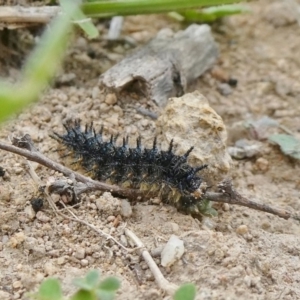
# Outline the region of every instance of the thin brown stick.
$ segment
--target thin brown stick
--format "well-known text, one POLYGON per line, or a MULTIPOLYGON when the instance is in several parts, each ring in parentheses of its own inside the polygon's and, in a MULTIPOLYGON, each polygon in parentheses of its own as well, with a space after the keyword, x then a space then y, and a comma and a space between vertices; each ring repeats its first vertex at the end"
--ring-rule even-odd
MULTIPOLYGON (((70 178, 74 178, 78 181, 84 183, 84 186, 77 189, 77 195, 86 192, 98 190, 103 191, 109 191, 128 198, 131 199, 146 198, 144 197, 152 198, 154 195, 140 191, 141 190, 128 189, 113 185, 108 184, 93 180, 62 165, 53 161, 42 154, 35 149, 29 136, 29 141, 27 136, 25 136, 23 139, 19 140, 20 144, 18 147, 0 142, 0 149, 14 153, 25 157, 29 160, 34 161, 42 165, 59 172, 70 178), (19 147, 23 147, 26 142, 29 150, 21 149, 19 147)), ((206 192, 202 197, 210 201, 239 205, 251 208, 257 210, 273 214, 285 219, 292 218, 296 220, 300 220, 300 215, 296 213, 291 213, 290 211, 283 209, 278 209, 265 204, 262 204, 252 201, 241 195, 234 189, 230 181, 223 181, 218 187, 218 192, 206 192)))
POLYGON ((219 202, 237 205, 243 206, 254 209, 259 211, 263 211, 268 213, 273 214, 285 219, 289 219, 292 215, 292 213, 286 210, 278 208, 272 207, 268 205, 256 202, 248 199, 237 193, 233 196, 234 195, 223 194, 212 192, 210 192, 205 194, 205 198, 211 201, 219 202))
POLYGON ((44 24, 48 23, 51 19, 59 13, 60 9, 58 6, 51 6, 33 7, 11 6, 1 6, 0 13, 0 23, 4 23, 8 27, 10 27, 10 23, 14 27, 21 27, 25 26, 29 24, 44 24))
POLYGON ((175 290, 179 287, 174 284, 169 282, 163 275, 158 267, 150 254, 146 249, 144 245, 140 239, 130 230, 127 228, 125 228, 125 232, 126 236, 130 238, 135 244, 137 247, 141 248, 141 254, 148 266, 154 276, 156 282, 161 289, 165 291, 170 295, 174 294, 175 290))
MULTIPOLYGON (((135 190, 130 189, 126 189, 113 185, 111 185, 94 180, 53 161, 34 149, 28 150, 19 148, 19 147, 0 142, 0 149, 20 155, 26 157, 28 160, 36 162, 44 166, 61 173, 68 177, 74 178, 78 181, 83 183, 86 185, 80 192, 80 193, 93 191, 97 190, 114 192, 125 197, 132 198, 136 198, 141 196, 141 193, 135 190)), ((30 141, 26 141, 26 143, 30 143, 30 141)), ((24 143, 24 140, 21 142, 24 143)))
MULTIPOLYGON (((57 208, 50 194, 45 189, 45 193, 50 206, 52 208, 56 215, 59 215, 65 219, 75 221, 84 225, 92 229, 93 230, 102 237, 106 238, 107 240, 111 240, 120 247, 124 250, 129 253, 134 252, 140 248, 138 247, 133 249, 129 249, 124 246, 119 242, 112 236, 99 229, 95 226, 81 219, 75 214, 72 211, 69 207, 67 207, 63 201, 60 201, 60 203, 69 213, 73 217, 70 217, 66 215, 57 208)), ((29 167, 29 173, 34 182, 37 186, 37 187, 40 186, 41 182, 40 178, 38 176, 35 172, 30 162, 28 160, 27 163, 29 167)))

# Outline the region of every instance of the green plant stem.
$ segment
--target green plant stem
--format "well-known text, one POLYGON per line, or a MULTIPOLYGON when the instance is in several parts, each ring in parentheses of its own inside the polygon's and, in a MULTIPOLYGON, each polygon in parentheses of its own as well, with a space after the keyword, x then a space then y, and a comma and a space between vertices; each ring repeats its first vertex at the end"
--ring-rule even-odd
POLYGON ((186 9, 208 6, 227 4, 238 2, 240 0, 188 0, 184 1, 180 0, 125 0, 105 1, 101 1, 97 0, 99 1, 94 1, 85 3, 81 6, 83 13, 87 16, 91 17, 108 15, 129 15, 140 14, 161 13, 186 9))

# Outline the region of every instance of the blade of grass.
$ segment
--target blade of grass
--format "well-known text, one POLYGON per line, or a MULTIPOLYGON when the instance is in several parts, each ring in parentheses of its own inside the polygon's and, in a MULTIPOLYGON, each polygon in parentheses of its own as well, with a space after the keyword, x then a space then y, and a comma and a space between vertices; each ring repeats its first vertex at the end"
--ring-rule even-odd
POLYGON ((211 6, 225 4, 229 4, 239 2, 239 0, 188 0, 184 1, 180 0, 125 0, 101 1, 97 0, 99 1, 94 1, 83 3, 81 7, 84 14, 90 17, 114 15, 128 15, 141 14, 160 13, 180 10, 185 9, 189 9, 198 7, 211 6))
POLYGON ((10 114, 21 111, 24 107, 33 101, 37 100, 38 96, 47 86, 49 82, 53 77, 61 64, 61 61, 67 47, 68 42, 71 36, 71 28, 72 26, 71 19, 75 16, 77 9, 76 5, 71 4, 67 12, 58 16, 50 25, 44 34, 25 64, 22 78, 20 82, 14 85, 10 85, 6 83, 0 82, 0 103, 1 107, 0 114, 0 121, 9 116, 10 114))
MULTIPOLYGON (((97 29, 93 24, 91 19, 86 17, 79 8, 79 5, 78 7, 74 13, 73 19, 74 23, 78 25, 86 34, 89 39, 95 38, 98 37, 99 33, 97 29)), ((60 0, 60 4, 64 12, 66 13, 70 10, 70 5, 71 5, 75 6, 67 0, 60 0)))
POLYGON ((184 18, 184 21, 191 22, 213 22, 219 18, 230 15, 243 13, 246 12, 250 12, 249 8, 243 5, 223 5, 219 6, 206 8, 199 10, 186 10, 178 13, 184 18))

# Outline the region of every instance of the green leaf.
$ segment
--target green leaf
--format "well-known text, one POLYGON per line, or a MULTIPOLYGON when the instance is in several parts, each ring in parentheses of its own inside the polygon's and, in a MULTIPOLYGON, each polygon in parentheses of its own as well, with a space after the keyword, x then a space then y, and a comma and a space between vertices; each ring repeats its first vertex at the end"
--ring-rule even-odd
POLYGON ((192 22, 213 22, 218 19, 222 17, 231 15, 238 14, 251 11, 246 6, 233 4, 231 5, 223 5, 211 7, 199 10, 187 10, 179 13, 184 17, 185 21, 192 22))
POLYGON ((274 134, 269 137, 269 141, 276 144, 280 146, 281 151, 285 154, 295 159, 296 159, 300 160, 300 141, 293 136, 292 135, 282 134, 274 134))
POLYGON ((97 297, 97 299, 102 300, 113 300, 115 297, 115 292, 109 291, 107 291, 99 289, 99 290, 96 291, 97 297))
POLYGON ((96 296, 91 292, 89 291, 84 290, 80 290, 74 294, 71 298, 71 300, 97 300, 96 296))
POLYGON ((97 16, 97 17, 117 15, 130 15, 141 14, 160 13, 164 13, 172 11, 176 11, 184 9, 191 9, 197 7, 211 6, 239 2, 238 0, 184 0, 186 1, 178 0, 125 0, 127 1, 121 0, 112 1, 110 0, 103 0, 101 1, 98 0, 94 1, 84 2, 81 7, 84 14, 88 16, 97 16))
POLYGON ((75 285, 80 288, 87 291, 91 291, 97 288, 98 286, 100 275, 98 271, 94 270, 93 270, 89 272, 88 273, 84 278, 77 278, 73 280, 74 285, 75 285))
POLYGON ((50 278, 46 280, 40 285, 37 297, 40 300, 58 300, 62 299, 62 292, 59 280, 54 278, 50 278))
MULTIPOLYGON (((80 9, 78 8, 74 14, 72 19, 74 22, 76 24, 86 33, 89 39, 95 38, 98 37, 99 33, 97 29, 93 24, 91 19, 86 17, 80 9)), ((61 0, 60 3, 63 10, 65 12, 69 11, 69 10, 74 4, 67 0, 61 0)))
POLYGON ((218 214, 216 210, 212 207, 212 203, 208 200, 206 199, 202 199, 199 203, 197 207, 198 207, 199 211, 204 215, 209 216, 217 216, 218 214))
POLYGON ((100 279, 100 272, 96 270, 92 270, 88 272, 85 278, 87 283, 88 283, 93 286, 96 286, 98 283, 100 279))
POLYGON ((83 279, 81 278, 76 278, 73 280, 73 284, 79 288, 83 290, 90 291, 92 291, 94 288, 94 286, 93 286, 87 282, 86 281, 83 277, 83 279))
POLYGON ((109 277, 100 282, 98 289, 104 290, 107 291, 116 291, 120 286, 120 281, 115 277, 109 277))
POLYGON ((196 296, 196 288, 194 284, 188 283, 187 284, 181 285, 177 291, 175 293, 173 297, 174 300, 194 300, 196 296))

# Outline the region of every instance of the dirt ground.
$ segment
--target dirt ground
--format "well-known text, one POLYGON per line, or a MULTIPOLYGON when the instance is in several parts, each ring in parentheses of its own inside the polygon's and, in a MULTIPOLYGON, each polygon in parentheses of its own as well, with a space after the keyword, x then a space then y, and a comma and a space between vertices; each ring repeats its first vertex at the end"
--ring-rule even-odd
MULTIPOLYGON (((123 243, 126 247, 130 247, 124 233, 125 226, 133 231, 144 243, 148 250, 153 250, 166 243, 173 233, 184 241, 185 251, 183 257, 170 268, 159 267, 169 281, 179 285, 185 282, 194 282, 197 286, 197 299, 300 299, 300 223, 294 220, 284 220, 272 215, 237 206, 216 206, 219 216, 199 221, 177 212, 172 206, 140 203, 133 206, 133 215, 115 226, 120 210, 120 203, 108 194, 91 193, 82 197, 80 207, 74 211, 78 217, 91 223, 123 243)), ((26 161, 21 157, 0 150, 0 164, 6 171, 6 176, 0 180, 0 299, 24 299, 26 292, 34 290, 45 277, 54 276, 61 279, 66 294, 73 291, 72 278, 82 276, 90 269, 100 269, 103 275, 116 275, 123 283, 116 299, 171 299, 158 288, 148 267, 138 254, 127 252, 113 242, 102 238, 86 226, 55 215, 48 205, 36 217, 29 212, 30 200, 37 194, 37 189, 27 170, 26 161)), ((268 115, 290 130, 296 137, 300 138, 300 41, 299 37, 300 27, 293 15, 285 13, 284 2, 263 0, 249 3, 252 13, 235 16, 213 25, 213 34, 220 47, 220 59, 218 65, 233 78, 238 79, 238 85, 225 96, 219 81, 209 71, 189 87, 189 91, 198 90, 208 98, 210 104, 223 119, 228 129, 229 138, 228 145, 232 146, 239 139, 249 137, 237 129, 237 122, 260 119, 268 115)), ((81 118, 83 123, 93 120, 96 127, 104 124, 106 134, 114 133, 129 134, 132 139, 140 134, 146 141, 155 134, 155 120, 138 113, 136 109, 142 107, 160 114, 160 109, 146 99, 137 100, 132 97, 119 97, 116 101, 107 98, 97 86, 98 77, 102 72, 121 59, 134 46, 122 43, 109 44, 101 39, 90 42, 79 36, 68 52, 64 67, 53 88, 49 88, 39 101, 14 119, 1 126, 0 137, 1 141, 8 141, 8 137, 29 133, 41 152, 59 162, 63 161, 55 150, 58 144, 48 136, 54 131, 62 132, 62 123, 69 118, 81 118), (64 78, 74 78, 66 83, 64 78)), ((261 152, 251 159, 233 160, 231 176, 238 191, 250 198, 263 203, 300 212, 300 172, 299 163, 283 155, 280 150, 263 139, 261 152)), ((163 16, 127 17, 122 34, 134 39, 137 45, 143 44, 153 37, 159 29, 166 27, 178 30, 181 25, 163 16)), ((5 65, 2 59, 1 75, 14 79, 19 75, 18 63, 5 65)), ((32 162, 35 170, 44 184, 52 177, 60 175, 32 162)), ((101 32, 107 32, 107 25, 102 23, 98 25, 101 32)), ((274 132, 283 133, 277 127, 274 132)), ((158 256, 155 261, 160 264, 158 256)))

